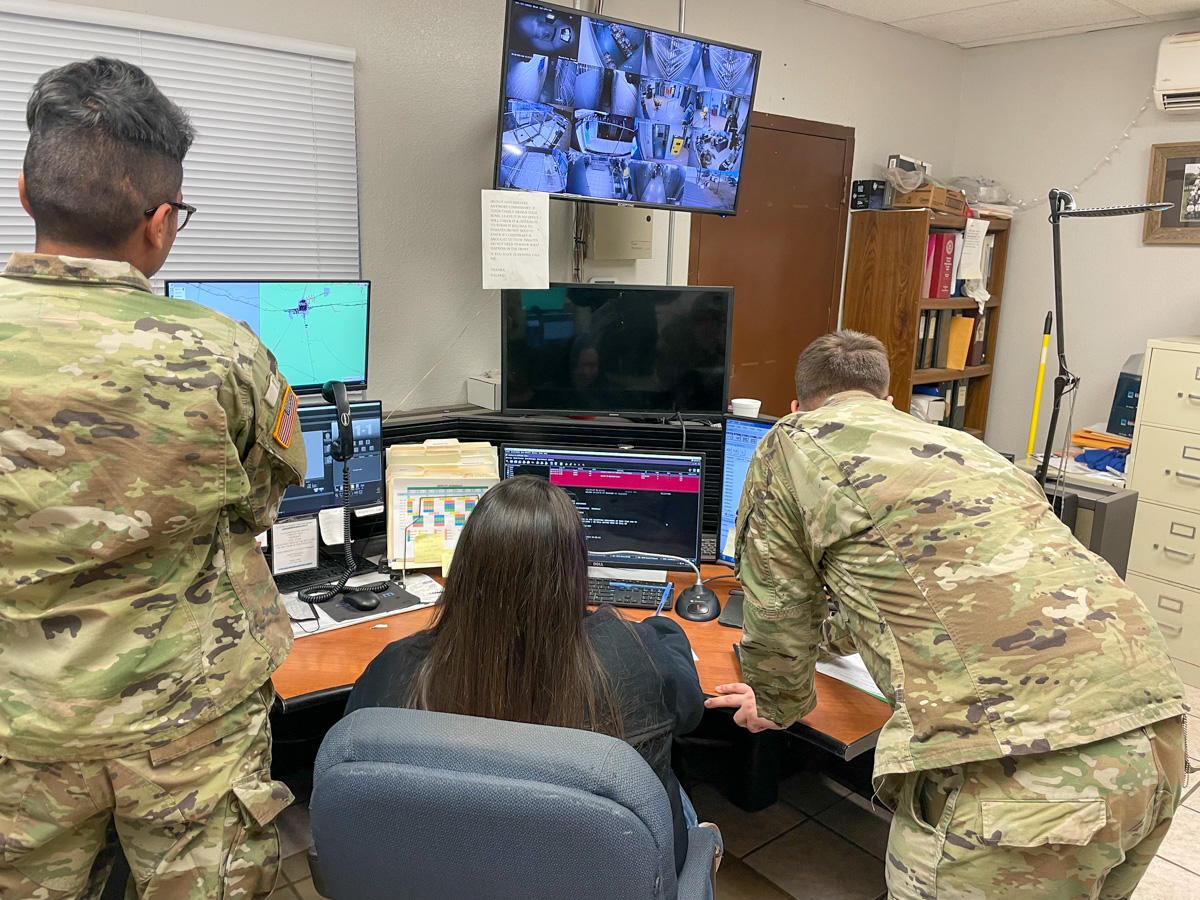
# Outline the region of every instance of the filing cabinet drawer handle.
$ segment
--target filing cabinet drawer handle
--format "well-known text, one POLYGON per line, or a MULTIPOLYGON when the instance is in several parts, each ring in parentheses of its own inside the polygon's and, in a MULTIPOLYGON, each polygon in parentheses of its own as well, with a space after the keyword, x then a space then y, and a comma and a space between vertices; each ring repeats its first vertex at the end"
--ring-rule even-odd
POLYGON ((1177 637, 1181 635, 1183 630, 1183 626, 1177 626, 1159 622, 1159 626, 1161 631, 1170 636, 1177 637))
POLYGON ((1163 552, 1183 559, 1189 562, 1194 560, 1196 556, 1196 552, 1188 552, 1175 549, 1164 545, 1163 548, 1163 552))
POLYGON ((1184 605, 1182 601, 1165 595, 1160 595, 1158 603, 1159 607, 1173 613, 1180 614, 1183 612, 1184 605))
POLYGON ((1200 401, 1200 395, 1189 393, 1187 396, 1189 400, 1194 401, 1200 401))
POLYGON ((1200 482, 1200 475, 1195 475, 1177 471, 1176 474, 1179 478, 1181 478, 1192 481, 1200 482))

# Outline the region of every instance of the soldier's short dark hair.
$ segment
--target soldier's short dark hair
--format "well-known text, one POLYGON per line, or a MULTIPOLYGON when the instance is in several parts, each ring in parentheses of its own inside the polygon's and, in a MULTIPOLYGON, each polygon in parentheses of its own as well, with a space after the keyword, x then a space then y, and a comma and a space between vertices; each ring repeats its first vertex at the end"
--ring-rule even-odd
POLYGON ((834 394, 851 390, 864 391, 882 399, 887 396, 890 383, 890 367, 886 349, 880 340, 871 335, 851 330, 843 330, 824 335, 813 341, 800 355, 795 372, 796 397, 802 408, 812 409, 834 394))
POLYGON ((144 220, 145 210, 176 198, 182 183, 182 162, 196 135, 186 113, 169 100, 140 67, 117 59, 98 57, 48 71, 39 78, 28 102, 26 119, 30 134, 24 162, 25 189, 39 237, 108 252, 117 249, 144 220))

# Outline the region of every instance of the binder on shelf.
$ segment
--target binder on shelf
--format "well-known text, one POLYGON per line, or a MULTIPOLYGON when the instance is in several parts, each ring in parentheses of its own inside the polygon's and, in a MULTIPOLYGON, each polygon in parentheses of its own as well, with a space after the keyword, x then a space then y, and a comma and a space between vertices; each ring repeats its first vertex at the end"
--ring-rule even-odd
POLYGON ((974 329, 974 319, 964 315, 956 315, 951 318, 949 324, 947 368, 959 370, 966 368, 968 361, 974 329))
POLYGON ((937 314, 936 345, 934 353, 935 357, 932 367, 939 368, 947 368, 950 342, 950 328, 953 310, 939 310, 937 314))
POLYGON ((931 292, 931 286, 934 267, 934 255, 936 244, 936 235, 930 235, 927 240, 925 265, 921 290, 921 298, 928 298, 934 296, 931 292))
POLYGON ((933 367, 935 357, 936 343, 937 315, 936 311, 925 311, 926 323, 926 334, 923 346, 920 368, 927 369, 933 367))
POLYGON ((945 400, 945 414, 939 424, 946 427, 950 427, 954 414, 954 408, 953 406, 955 394, 954 387, 955 382, 951 381, 947 381, 939 384, 939 392, 945 400))
POLYGON ((954 398, 950 421, 951 428, 962 430, 965 425, 965 420, 969 379, 964 378, 954 382, 954 398))
POLYGON ((955 243, 951 280, 950 297, 957 297, 961 296, 962 281, 959 274, 962 255, 965 242, 962 236, 958 236, 955 243))
POLYGON ((957 234, 952 233, 937 233, 936 240, 934 270, 931 296, 940 299, 949 299, 952 287, 953 264, 957 234))
POLYGON ((927 337, 927 331, 929 319, 929 311, 920 311, 919 316, 918 331, 915 358, 915 369, 920 369, 924 368, 925 344, 927 337))
POLYGON ((987 309, 982 314, 977 310, 972 310, 967 313, 972 322, 972 336, 967 361, 968 366, 979 366, 983 364, 985 346, 987 315, 987 309))
POLYGON ((984 284, 985 288, 990 287, 996 234, 988 234, 984 237, 983 244, 981 262, 981 267, 984 277, 984 284))

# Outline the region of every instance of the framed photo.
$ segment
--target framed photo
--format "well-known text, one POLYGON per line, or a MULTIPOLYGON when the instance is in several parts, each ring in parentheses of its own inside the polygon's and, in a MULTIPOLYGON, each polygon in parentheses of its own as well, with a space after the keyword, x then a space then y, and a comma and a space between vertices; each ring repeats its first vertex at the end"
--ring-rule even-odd
POLYGON ((1153 144, 1147 198, 1148 203, 1168 202, 1173 204, 1172 208, 1163 212, 1146 213, 1143 236, 1143 243, 1189 243, 1200 244, 1200 143, 1153 144))

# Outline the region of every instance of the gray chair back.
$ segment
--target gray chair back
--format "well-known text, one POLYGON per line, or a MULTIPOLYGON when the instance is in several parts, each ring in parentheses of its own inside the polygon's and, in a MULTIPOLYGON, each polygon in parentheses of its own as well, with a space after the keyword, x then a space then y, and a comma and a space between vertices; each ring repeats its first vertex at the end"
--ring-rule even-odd
MULTIPOLYGON (((670 807, 662 783, 634 749, 619 739, 590 732, 403 709, 361 709, 337 724, 326 737, 317 758, 310 810, 315 853, 323 892, 334 900, 637 900, 675 900, 678 894, 670 807)), ((711 864, 713 845, 696 848, 699 868, 711 864)), ((691 878, 709 889, 708 872, 703 870, 691 878)))

